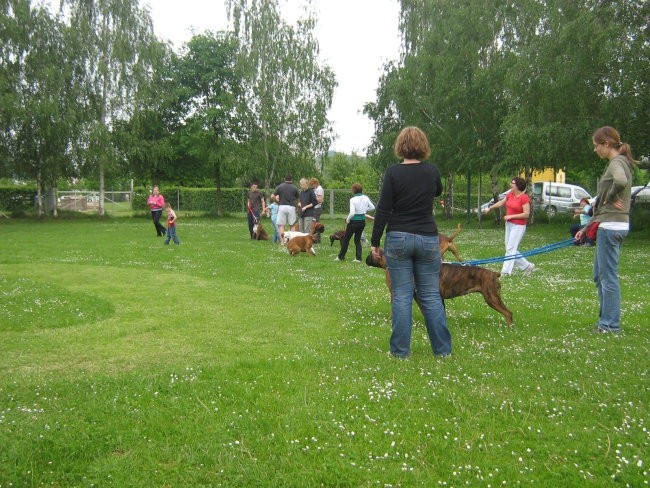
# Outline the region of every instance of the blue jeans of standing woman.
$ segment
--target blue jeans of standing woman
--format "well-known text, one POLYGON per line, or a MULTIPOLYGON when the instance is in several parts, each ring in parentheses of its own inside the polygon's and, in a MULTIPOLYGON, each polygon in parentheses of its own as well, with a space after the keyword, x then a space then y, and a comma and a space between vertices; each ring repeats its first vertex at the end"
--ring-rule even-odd
POLYGON ((392 313, 392 334, 390 340, 390 351, 393 355, 404 358, 410 355, 414 290, 417 289, 427 331, 434 354, 441 356, 450 355, 452 350, 451 335, 447 327, 446 315, 439 289, 439 277, 441 266, 438 236, 426 236, 401 232, 388 232, 386 236, 385 250, 393 294, 392 313))
POLYGON ((600 309, 598 327, 606 332, 620 332, 621 300, 620 288, 618 276, 618 265, 621 246, 629 231, 604 229, 600 226, 597 231, 596 250, 594 261, 594 279, 598 293, 600 309))

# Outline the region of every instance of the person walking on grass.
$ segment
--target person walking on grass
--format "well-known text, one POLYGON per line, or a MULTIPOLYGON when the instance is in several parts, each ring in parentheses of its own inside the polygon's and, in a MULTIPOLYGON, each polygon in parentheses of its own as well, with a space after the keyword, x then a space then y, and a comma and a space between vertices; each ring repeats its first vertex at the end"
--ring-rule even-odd
POLYGON ((309 185, 309 181, 305 178, 301 178, 299 182, 300 188, 298 208, 300 216, 298 220, 299 226, 299 232, 308 233, 311 231, 314 220, 314 208, 318 204, 315 192, 309 185))
MULTIPOLYGON (((289 231, 296 222, 296 206, 300 196, 298 189, 293 183, 293 178, 291 174, 287 174, 283 183, 277 186, 275 190, 276 200, 279 204, 277 222, 281 245, 282 245, 286 225, 289 231)), ((293 230, 297 230, 295 227, 293 230)))
POLYGON ((165 201, 163 195, 159 191, 159 186, 154 186, 152 190, 152 194, 148 198, 147 203, 150 209, 151 214, 152 218, 158 237, 165 235, 166 229, 160 224, 160 220, 162 215, 163 208, 165 207, 165 201))
POLYGON ((366 213, 375 209, 375 207, 371 200, 364 194, 360 183, 355 183, 352 187, 353 196, 350 200, 350 208, 349 213, 346 219, 347 224, 344 237, 341 242, 341 249, 335 261, 344 261, 347 252, 350 240, 354 235, 355 253, 355 258, 354 262, 361 262, 362 258, 362 250, 361 239, 366 223, 366 218, 375 219, 366 213))
POLYGON ((403 161, 388 167, 384 176, 376 211, 371 241, 371 251, 377 260, 381 255, 379 249, 381 237, 386 227, 385 255, 393 292, 392 313, 392 333, 390 339, 390 354, 400 358, 406 358, 410 356, 413 319, 413 292, 417 289, 428 335, 435 356, 449 356, 452 351, 451 335, 448 329, 445 311, 439 289, 439 277, 442 264, 439 246, 438 230, 433 214, 434 199, 442 194, 442 182, 438 168, 434 165, 424 161, 431 153, 427 137, 421 129, 412 126, 402 129, 394 145, 394 154, 403 161))
POLYGON ((164 242, 165 246, 169 244, 170 240, 174 239, 173 240, 176 245, 180 244, 176 231, 177 221, 177 217, 169 202, 165 203, 165 208, 167 216, 167 236, 164 242))
POLYGON ((266 213, 266 203, 263 195, 258 188, 258 182, 254 181, 251 185, 248 194, 247 206, 248 212, 247 217, 250 237, 253 241, 255 239, 254 232, 254 225, 259 222, 260 217, 262 213, 266 213))
MULTIPOLYGON (((593 269, 593 278, 597 288, 599 303, 599 315, 597 324, 593 329, 593 333, 619 333, 621 329, 621 296, 618 273, 618 265, 622 244, 629 231, 629 215, 631 203, 631 186, 634 161, 630 145, 622 142, 619 132, 612 127, 606 126, 596 130, 592 137, 594 151, 600 158, 609 161, 597 185, 597 195, 593 211, 593 221, 597 222, 596 247, 593 269)), ((577 232, 575 237, 578 241, 586 234, 586 227, 577 232)))
MULTIPOLYGON (((505 241, 506 257, 514 256, 519 254, 518 247, 525 233, 527 224, 531 211, 530 197, 525 193, 526 185, 526 181, 520 177, 516 177, 511 180, 511 191, 507 194, 505 198, 487 208, 483 213, 487 213, 491 210, 505 205, 506 209, 505 222, 505 241)), ((502 276, 508 276, 512 274, 515 266, 521 270, 527 275, 534 271, 535 266, 522 256, 521 257, 506 259, 503 263, 501 273, 502 276)))

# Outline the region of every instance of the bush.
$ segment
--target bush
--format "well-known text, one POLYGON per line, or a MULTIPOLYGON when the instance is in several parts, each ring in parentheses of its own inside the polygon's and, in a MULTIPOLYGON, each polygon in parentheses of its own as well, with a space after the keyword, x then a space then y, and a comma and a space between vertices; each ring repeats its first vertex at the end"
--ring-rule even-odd
MULTIPOLYGON (((202 212, 212 214, 216 213, 217 192, 216 188, 200 188, 166 187, 161 191, 166 201, 170 202, 175 209, 185 211, 202 212)), ((244 212, 246 209, 247 190, 242 188, 228 188, 226 189, 221 189, 221 210, 224 214, 240 212, 244 212)), ((135 212, 144 211, 148 210, 147 201, 149 194, 149 190, 144 188, 139 188, 134 190, 132 203, 132 207, 135 212)))
POLYGON ((34 187, 24 186, 26 187, 0 187, 0 210, 3 210, 11 212, 23 213, 27 210, 33 208, 34 204, 35 191, 34 187))

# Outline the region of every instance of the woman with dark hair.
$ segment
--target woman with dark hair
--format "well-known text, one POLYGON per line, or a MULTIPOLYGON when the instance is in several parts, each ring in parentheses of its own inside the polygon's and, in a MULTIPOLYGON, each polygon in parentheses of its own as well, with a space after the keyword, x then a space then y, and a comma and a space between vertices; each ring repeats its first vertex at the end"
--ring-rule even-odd
POLYGON ((347 252, 350 240, 354 235, 355 253, 355 257, 354 262, 361 262, 362 258, 362 250, 361 239, 366 222, 366 218, 375 219, 366 213, 375 209, 375 207, 371 200, 363 193, 362 185, 356 182, 352 187, 353 196, 350 200, 350 210, 346 220, 347 224, 344 236, 341 242, 341 249, 335 261, 344 261, 347 252))
POLYGON ((403 162, 390 166, 385 173, 376 212, 371 242, 371 250, 376 260, 380 257, 379 247, 382 235, 386 227, 385 255, 393 292, 392 313, 392 332, 390 340, 390 354, 404 359, 410 355, 412 324, 412 306, 414 289, 417 289, 428 335, 434 354, 438 356, 449 356, 452 351, 451 335, 447 327, 446 315, 439 290, 439 277, 441 266, 438 231, 433 214, 434 199, 442 193, 441 177, 437 167, 424 161, 432 153, 426 136, 418 127, 405 127, 395 141, 394 153, 403 162))
POLYGON ((526 187, 526 183, 524 179, 520 177, 516 177, 511 180, 511 188, 509 193, 507 193, 505 198, 486 208, 485 213, 495 208, 501 207, 505 205, 506 209, 505 222, 505 245, 506 251, 505 256, 510 258, 506 259, 503 263, 501 273, 502 277, 511 275, 515 266, 528 275, 535 269, 535 265, 531 263, 522 256, 515 258, 510 257, 519 254, 518 247, 525 233, 527 223, 531 210, 530 199, 525 192, 526 187))
MULTIPOLYGON (((629 215, 631 200, 631 186, 634 161, 629 144, 623 143, 617 130, 606 125, 595 131, 592 137, 595 152, 602 159, 607 159, 608 163, 597 185, 597 196, 593 212, 593 221, 598 222, 593 274, 598 293, 600 308, 598 323, 594 329, 594 333, 620 333, 621 303, 620 288, 618 276, 618 263, 622 244, 629 231, 629 215)), ((585 232, 584 228, 574 236, 579 240, 585 232)))

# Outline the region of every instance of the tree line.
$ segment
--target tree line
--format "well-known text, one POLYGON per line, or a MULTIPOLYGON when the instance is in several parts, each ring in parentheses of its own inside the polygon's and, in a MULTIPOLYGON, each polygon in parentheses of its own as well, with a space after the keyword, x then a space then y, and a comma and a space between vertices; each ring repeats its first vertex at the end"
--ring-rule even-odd
POLYGON ((404 125, 417 125, 427 133, 432 143, 432 158, 447 177, 447 190, 452 191, 454 174, 491 174, 493 193, 498 193, 498 175, 517 174, 523 170, 529 178, 533 170, 554 167, 593 187, 602 168, 593 153, 590 136, 597 127, 608 125, 616 127, 638 155, 647 154, 650 131, 650 3, 642 0, 619 2, 604 0, 524 0, 517 2, 498 0, 467 1, 437 0, 401 0, 400 28, 402 43, 401 58, 385 66, 375 101, 365 104, 365 113, 375 122, 376 130, 368 156, 379 173, 393 161, 391 143, 404 125))
POLYGON ((361 181, 368 189, 377 187, 383 170, 395 161, 391 148, 400 129, 406 125, 418 125, 428 134, 433 150, 431 158, 446 176, 449 194, 458 180, 469 186, 478 176, 490 174, 493 192, 499 192, 499 176, 551 167, 564 169, 572 180, 593 187, 601 168, 593 154, 589 136, 597 126, 614 125, 638 155, 647 154, 650 131, 650 4, 646 1, 573 0, 511 1, 400 0, 399 28, 402 45, 400 58, 385 64, 375 98, 363 107, 376 129, 366 158, 328 153, 334 134, 327 116, 337 81, 330 67, 318 61, 318 43, 313 34, 318 19, 311 0, 304 0, 304 16, 291 26, 282 19, 280 1, 225 0, 232 26, 229 30, 196 34, 177 52, 154 35, 150 13, 136 0, 61 0, 55 11, 28 0, 0 0, 0 177, 36 182, 38 193, 51 195, 60 182, 82 177, 98 183, 102 216, 105 183, 134 179, 139 185, 167 182, 182 186, 216 187, 218 213, 221 187, 240 186, 256 178, 262 187, 271 188, 287 174, 317 176, 331 186, 361 181))
POLYGON ((178 53, 154 35, 150 13, 136 0, 61 0, 57 11, 27 0, 1 0, 0 7, 0 96, 2 100, 0 143, 0 177, 37 182, 38 202, 42 202, 41 193, 53 195, 59 182, 79 177, 98 181, 102 216, 105 181, 134 179, 140 184, 153 184, 162 181, 181 185, 222 187, 257 179, 267 188, 282 179, 286 173, 318 175, 316 164, 328 151, 333 133, 327 116, 336 83, 332 70, 317 60, 318 46, 313 34, 316 20, 311 9, 294 25, 287 24, 280 15, 277 0, 258 2, 228 0, 233 30, 195 34, 178 53))

